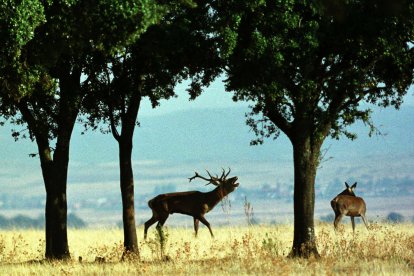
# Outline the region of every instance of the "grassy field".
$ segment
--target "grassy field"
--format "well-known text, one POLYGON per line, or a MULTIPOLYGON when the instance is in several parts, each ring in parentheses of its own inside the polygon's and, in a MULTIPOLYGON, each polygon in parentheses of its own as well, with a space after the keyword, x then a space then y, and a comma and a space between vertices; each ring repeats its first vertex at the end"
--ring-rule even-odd
POLYGON ((44 231, 31 230, 0 231, 0 273, 10 275, 36 275, 40 274, 59 275, 148 274, 167 275, 188 274, 195 275, 212 274, 216 275, 237 274, 264 274, 271 275, 310 274, 323 275, 352 274, 389 275, 387 274, 414 275, 414 224, 391 225, 387 224, 371 224, 369 232, 361 225, 357 225, 357 233, 353 235, 349 222, 335 233, 331 224, 318 224, 316 228, 318 247, 322 259, 299 260, 286 258, 292 243, 293 227, 286 225, 242 227, 213 227, 216 238, 211 239, 207 229, 201 226, 198 238, 194 238, 192 229, 174 228, 166 228, 165 235, 166 239, 162 247, 156 231, 152 227, 147 241, 142 240, 142 229, 139 230, 141 260, 127 261, 121 262, 122 250, 122 229, 84 230, 69 230, 69 242, 72 260, 67 262, 40 262, 44 254, 44 231), (80 256, 83 262, 78 262, 80 256))

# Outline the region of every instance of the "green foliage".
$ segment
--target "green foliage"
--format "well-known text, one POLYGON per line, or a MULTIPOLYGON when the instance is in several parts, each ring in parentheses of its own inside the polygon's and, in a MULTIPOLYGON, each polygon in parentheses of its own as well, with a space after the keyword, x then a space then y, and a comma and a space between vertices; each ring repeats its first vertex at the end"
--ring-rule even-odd
POLYGON ((2 94, 9 94, 9 97, 19 97, 18 92, 25 94, 32 89, 35 84, 40 78, 40 74, 37 68, 28 68, 25 59, 21 57, 24 45, 33 38, 37 27, 45 22, 44 8, 39 0, 30 0, 18 1, 2 0, 0 3, 1 9, 0 14, 0 90, 2 94))
POLYGON ((146 30, 148 26, 157 22, 164 12, 164 8, 154 1, 148 0, 129 0, 115 1, 111 0, 89 1, 71 0, 73 1, 54 1, 46 7, 46 15, 48 24, 43 25, 38 31, 39 35, 35 37, 31 51, 32 57, 43 61, 47 61, 46 65, 54 66, 61 56, 71 57, 75 60, 80 59, 85 59, 93 53, 97 52, 104 56, 122 50, 124 46, 130 44, 134 41, 146 30))
POLYGON ((153 255, 161 261, 167 261, 169 260, 169 256, 167 254, 167 247, 169 235, 168 230, 166 227, 160 227, 157 225, 155 232, 155 238, 146 240, 146 244, 150 249, 153 255))
MULTIPOLYGON (((14 115, 17 102, 25 105, 28 113, 32 119, 30 137, 34 139, 34 128, 45 135, 50 139, 56 137, 58 125, 59 112, 65 112, 59 106, 65 106, 75 116, 82 100, 87 91, 80 89, 81 79, 81 74, 96 74, 92 68, 91 60, 97 57, 103 58, 121 51, 127 46, 136 40, 150 25, 155 23, 162 17, 166 10, 166 6, 150 0, 125 0, 121 1, 105 0, 95 1, 87 0, 55 1, 51 0, 46 2, 22 1, 19 6, 13 1, 4 1, 9 10, 4 12, 1 23, 16 22, 16 30, 1 27, 1 38, 18 50, 8 47, 1 48, 16 54, 6 61, 1 68, 0 82, 2 90, 2 107, 4 115, 14 115), (73 84, 62 86, 62 78, 73 80, 73 84), (32 22, 32 28, 27 27, 32 22), (16 10, 15 15, 10 12, 16 10)), ((27 118, 14 117, 13 122, 17 124, 24 124, 27 120, 27 118)))
POLYGON ((191 5, 186 2, 182 5, 172 4, 159 22, 151 26, 132 44, 125 47, 122 52, 103 58, 98 55, 91 58, 91 72, 86 72, 90 77, 84 87, 91 92, 84 102, 84 112, 88 113, 89 121, 84 123, 86 128, 96 129, 102 121, 108 123, 110 131, 107 127, 101 128, 102 133, 117 132, 115 128, 134 118, 131 111, 139 104, 142 98, 146 97, 150 100, 153 107, 158 106, 161 99, 168 99, 176 96, 174 90, 176 84, 188 78, 192 78, 192 83, 188 89, 192 99, 201 93, 201 87, 208 85, 220 72, 219 61, 216 49, 216 39, 208 35, 211 27, 208 23, 208 16, 209 8, 206 4, 191 5))
POLYGON ((258 135, 258 140, 252 144, 262 143, 264 138, 279 134, 277 127, 289 135, 289 128, 301 120, 306 119, 313 137, 323 139, 328 133, 337 138, 343 133, 349 138, 355 138, 354 134, 346 132, 346 127, 358 120, 362 120, 374 130, 370 117, 370 109, 360 105, 362 101, 386 107, 391 105, 398 108, 408 88, 413 83, 414 53, 413 47, 414 35, 414 4, 410 1, 335 1, 335 5, 328 1, 307 1, 280 0, 276 1, 219 1, 214 5, 218 20, 222 26, 216 33, 222 38, 221 51, 222 56, 226 61, 226 90, 235 92, 234 100, 253 101, 254 106, 247 122, 258 135))
POLYGON ((266 232, 265 235, 265 236, 262 241, 262 249, 272 256, 278 256, 283 254, 283 247, 281 242, 275 238, 274 239, 274 234, 272 235, 266 232))
POLYGON ((33 38, 35 29, 45 21, 43 6, 39 0, 25 0, 21 1, 5 0, 1 0, 0 3, 1 8, 0 13, 0 38, 1 48, 0 52, 1 56, 0 62, 0 67, 4 66, 13 59, 18 57, 20 53, 21 47, 25 45, 29 40, 33 38))

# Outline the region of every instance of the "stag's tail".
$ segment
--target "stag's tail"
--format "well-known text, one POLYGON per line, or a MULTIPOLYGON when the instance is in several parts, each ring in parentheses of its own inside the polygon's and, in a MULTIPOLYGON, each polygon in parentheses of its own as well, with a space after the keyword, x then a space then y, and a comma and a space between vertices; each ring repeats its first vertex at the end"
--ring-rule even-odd
POLYGON ((149 208, 153 209, 153 204, 154 198, 150 200, 149 199, 148 204, 149 208))

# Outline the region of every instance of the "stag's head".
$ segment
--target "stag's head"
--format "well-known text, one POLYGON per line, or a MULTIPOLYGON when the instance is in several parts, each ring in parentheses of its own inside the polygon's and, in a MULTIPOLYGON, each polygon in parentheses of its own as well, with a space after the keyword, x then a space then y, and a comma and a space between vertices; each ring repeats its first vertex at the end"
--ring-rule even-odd
POLYGON ((196 171, 194 176, 189 178, 190 182, 197 177, 207 181, 209 182, 205 185, 212 184, 216 186, 221 187, 228 193, 226 194, 233 192, 239 185, 239 183, 237 183, 238 178, 237 176, 227 179, 227 176, 230 174, 231 170, 230 167, 227 173, 223 168, 220 178, 218 175, 214 176, 213 177, 207 169, 206 171, 209 177, 210 178, 207 178, 200 175, 199 175, 196 171))
POLYGON ((346 189, 339 194, 337 195, 343 195, 356 196, 354 192, 355 187, 356 189, 357 183, 356 181, 351 187, 346 181, 345 183, 346 189))

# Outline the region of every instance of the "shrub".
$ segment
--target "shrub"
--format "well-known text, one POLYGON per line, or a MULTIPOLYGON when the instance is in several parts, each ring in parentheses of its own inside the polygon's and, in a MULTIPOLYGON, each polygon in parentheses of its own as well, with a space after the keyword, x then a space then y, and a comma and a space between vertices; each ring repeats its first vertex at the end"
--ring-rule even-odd
POLYGON ((396 212, 392 212, 390 213, 389 213, 386 219, 388 222, 395 223, 400 223, 404 221, 404 216, 396 212))

